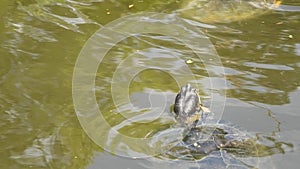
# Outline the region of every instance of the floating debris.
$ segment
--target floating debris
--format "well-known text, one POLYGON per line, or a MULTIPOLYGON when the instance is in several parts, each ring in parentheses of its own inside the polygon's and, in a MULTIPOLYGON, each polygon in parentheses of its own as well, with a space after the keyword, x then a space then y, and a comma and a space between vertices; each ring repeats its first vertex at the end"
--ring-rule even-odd
POLYGON ((185 61, 187 62, 185 63, 189 64, 192 64, 194 61, 190 59, 189 59, 185 61))
POLYGON ((134 4, 130 4, 128 7, 129 9, 134 7, 134 4))
POLYGON ((106 9, 106 14, 109 15, 111 14, 109 10, 110 9, 106 9))

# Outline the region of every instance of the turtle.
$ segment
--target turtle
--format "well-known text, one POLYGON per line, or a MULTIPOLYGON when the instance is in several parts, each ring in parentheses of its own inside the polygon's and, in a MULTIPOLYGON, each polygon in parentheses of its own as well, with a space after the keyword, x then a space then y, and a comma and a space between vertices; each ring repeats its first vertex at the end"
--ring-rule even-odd
MULTIPOLYGON (((215 124, 198 123, 204 119, 204 113, 210 113, 209 109, 204 107, 198 94, 196 89, 189 84, 186 85, 181 87, 180 92, 176 95, 174 107, 174 112, 175 118, 179 125, 186 127, 185 134, 180 143, 170 149, 165 155, 169 158, 173 159, 192 160, 196 160, 200 164, 201 168, 258 168, 259 164, 262 160, 261 157, 266 157, 279 152, 284 153, 284 150, 277 147, 261 144, 256 136, 249 133, 234 125, 227 122, 221 121, 215 124)), ((274 144, 283 145, 284 143, 274 141, 274 144)))
POLYGON ((228 23, 248 19, 262 15, 273 9, 277 9, 281 4, 281 0, 223 0, 182 0, 180 8, 178 11, 182 16, 188 18, 202 22, 207 23, 228 23))
POLYGON ((202 105, 202 103, 200 97, 197 92, 197 89, 193 88, 189 83, 186 85, 181 87, 181 88, 180 92, 176 95, 174 107, 174 111, 176 120, 182 124, 187 125, 191 125, 195 123, 193 122, 197 122, 201 115, 200 113, 201 111, 206 112, 210 112, 210 110, 202 105))

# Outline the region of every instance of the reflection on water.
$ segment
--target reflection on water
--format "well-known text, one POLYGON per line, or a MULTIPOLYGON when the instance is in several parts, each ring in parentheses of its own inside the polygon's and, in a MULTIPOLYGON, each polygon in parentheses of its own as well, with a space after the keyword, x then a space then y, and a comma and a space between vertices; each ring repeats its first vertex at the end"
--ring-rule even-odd
MULTIPOLYGON (((18 9, 27 13, 28 15, 33 17, 41 21, 45 22, 49 22, 63 28, 71 30, 76 32, 80 30, 78 30, 78 25, 83 24, 96 24, 98 23, 94 22, 88 18, 89 17, 85 15, 79 10, 86 6, 91 6, 91 3, 79 3, 72 1, 63 2, 59 2, 55 0, 49 0, 45 1, 41 0, 39 0, 35 3, 32 3, 26 4, 26 2, 18 2, 18 9)), ((29 32, 25 30, 26 34, 27 33, 29 32)))
MULTIPOLYGON (((174 121, 170 108, 179 89, 174 79, 165 72, 154 70, 142 71, 132 79, 129 91, 121 91, 129 94, 132 105, 126 104, 114 105, 110 92, 111 82, 115 70, 122 60, 131 56, 133 65, 144 62, 156 60, 157 64, 163 63, 171 71, 186 78, 186 81, 198 86, 200 94, 204 99, 204 104, 209 104, 211 91, 228 97, 223 119, 241 127, 257 137, 265 156, 260 158, 259 168, 297 168, 300 142, 299 109, 300 64, 299 49, 300 40, 299 36, 299 4, 294 1, 283 1, 283 5, 275 9, 255 16, 247 12, 248 8, 241 8, 250 18, 244 19, 238 18, 237 22, 225 23, 201 24, 195 20, 187 22, 201 28, 214 44, 225 68, 226 86, 217 86, 211 90, 209 79, 222 83, 222 79, 214 77, 210 79, 201 62, 190 49, 173 39, 165 36, 148 34, 125 39, 109 51, 101 64, 96 77, 96 97, 101 111, 112 128, 97 131, 113 151, 121 147, 126 154, 145 153, 139 143, 123 142, 120 135, 110 135, 112 129, 116 130, 127 136, 141 138, 153 137, 152 144, 158 143, 164 145, 176 141, 175 136, 180 131, 173 127, 174 121), (187 77, 179 71, 182 66, 189 66, 197 80, 187 77), (149 112, 149 105, 158 105, 162 103, 166 105, 163 110, 149 112), (186 59, 193 59, 193 64, 185 64, 186 59), (164 101, 160 102, 163 96, 164 101)), ((82 168, 120 167, 145 168, 157 167, 164 168, 178 167, 176 168, 199 167, 199 162, 176 162, 154 158, 146 160, 133 160, 120 158, 107 153, 91 141, 78 122, 72 104, 71 82, 73 69, 77 56, 87 39, 102 25, 127 14, 143 11, 165 12, 180 15, 181 2, 173 0, 163 1, 157 0, 149 2, 140 1, 136 2, 100 0, 64 1, 54 0, 8 1, 1 2, 0 46, 0 106, 2 113, 0 126, 1 136, 1 161, 0 168, 82 168), (124 166, 114 166, 117 160, 124 162, 124 166)), ((213 161, 206 160, 203 164, 208 165, 213 161)), ((252 157, 248 156, 244 160, 252 161, 252 157)), ((124 75, 125 82, 129 76, 124 75)), ((212 160, 219 163, 223 160, 212 160)), ((229 6, 224 4, 225 9, 229 6)))

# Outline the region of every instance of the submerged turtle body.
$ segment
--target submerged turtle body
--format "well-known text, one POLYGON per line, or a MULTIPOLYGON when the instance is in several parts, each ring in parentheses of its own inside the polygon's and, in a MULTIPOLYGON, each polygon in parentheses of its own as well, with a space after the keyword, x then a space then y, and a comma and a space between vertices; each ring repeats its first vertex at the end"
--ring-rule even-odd
POLYGON ((239 168, 250 169, 258 167, 262 161, 259 157, 265 156, 263 150, 271 149, 272 148, 262 145, 260 145, 255 137, 248 133, 240 129, 235 126, 227 124, 215 124, 213 125, 207 125, 199 126, 192 128, 184 138, 182 142, 169 150, 167 154, 168 158, 185 160, 192 161, 197 161, 201 169, 216 168, 216 169, 239 168))
POLYGON ((250 0, 252 1, 246 0, 183 0, 179 12, 185 17, 207 23, 222 23, 233 22, 247 19, 262 15, 271 9, 277 8, 282 1, 276 0, 250 0))

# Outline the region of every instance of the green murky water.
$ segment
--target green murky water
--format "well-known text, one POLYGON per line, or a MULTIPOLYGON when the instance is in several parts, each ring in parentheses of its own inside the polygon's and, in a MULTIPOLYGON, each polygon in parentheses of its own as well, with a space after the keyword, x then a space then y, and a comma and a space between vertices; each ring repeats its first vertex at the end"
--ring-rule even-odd
MULTIPOLYGON (((0 6, 0 99, 1 121, 0 168, 106 168, 171 168, 175 166, 183 168, 199 167, 196 162, 183 163, 167 162, 161 158, 139 159, 124 158, 121 156, 132 156, 137 157, 153 153, 138 142, 122 139, 124 135, 133 138, 149 138, 165 131, 169 135, 176 132, 171 130, 174 120, 170 112, 170 107, 179 88, 176 82, 176 77, 197 86, 206 106, 214 104, 212 94, 218 97, 226 96, 226 103, 222 119, 239 126, 244 130, 258 136, 262 144, 274 148, 272 152, 265 151, 265 155, 259 158, 259 168, 298 168, 300 137, 300 108, 299 103, 300 95, 300 3, 294 0, 284 1, 282 5, 273 10, 261 11, 246 18, 220 21, 218 14, 205 23, 197 20, 187 20, 185 24, 203 31, 215 47, 224 67, 226 82, 217 75, 210 76, 201 60, 190 48, 174 38, 158 34, 146 34, 129 37, 120 42, 110 49, 101 62, 95 77, 95 92, 99 110, 111 128, 96 122, 98 114, 91 111, 88 123, 96 135, 111 153, 104 150, 88 137, 78 121, 74 108, 72 94, 72 80, 74 67, 79 53, 91 35, 106 24, 123 16, 140 12, 161 12, 170 13, 174 16, 181 16, 183 2, 172 0, 137 1, 89 0, 74 1, 70 0, 46 0, 12 1, 4 0, 0 6), (135 72, 137 66, 147 67, 147 63, 153 64, 151 68, 135 72), (129 84, 129 89, 118 88, 118 84, 129 84), (189 69, 194 77, 186 74, 185 68, 189 69), (190 64, 185 63, 190 59, 194 62, 190 64), (212 87, 211 82, 218 85, 212 87), (119 135, 112 132, 118 131, 119 135), (162 107, 159 111, 156 107, 162 107)), ((136 20, 136 24, 144 21, 142 17, 136 20)), ((156 144, 164 143, 154 139, 151 141, 156 144)), ((184 14, 187 19, 196 19, 184 14)), ((190 39, 199 35, 189 35, 190 39)), ((243 5, 243 10, 249 9, 243 5)), ((224 17, 231 14, 225 13, 224 17)), ((216 70, 221 67, 215 66, 216 70)))

